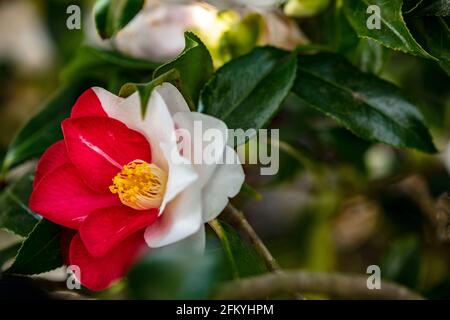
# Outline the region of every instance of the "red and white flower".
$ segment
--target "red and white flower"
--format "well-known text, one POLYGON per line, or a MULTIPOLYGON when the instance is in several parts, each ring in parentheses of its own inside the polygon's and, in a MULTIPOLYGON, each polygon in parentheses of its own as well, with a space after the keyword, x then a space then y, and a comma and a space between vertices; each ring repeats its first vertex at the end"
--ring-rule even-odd
MULTIPOLYGON (((148 103, 146 114, 142 117, 139 97, 136 93, 125 99, 116 96, 101 88, 90 88, 78 99, 71 112, 71 117, 62 122, 64 139, 54 144, 44 153, 37 166, 33 190, 30 200, 30 208, 47 219, 66 228, 62 241, 65 263, 80 266, 82 284, 91 290, 103 290, 124 275, 135 260, 145 249, 162 247, 184 240, 200 251, 205 247, 204 224, 213 219, 224 209, 229 199, 238 193, 244 181, 244 173, 240 163, 228 164, 211 163, 207 164, 196 164, 177 151, 176 128, 192 130, 194 121, 201 121, 204 129, 213 128, 222 131, 226 142, 227 127, 222 121, 206 115, 190 111, 183 97, 173 85, 165 83, 154 89, 148 103)), ((219 159, 236 152, 225 144, 219 153, 219 159)))

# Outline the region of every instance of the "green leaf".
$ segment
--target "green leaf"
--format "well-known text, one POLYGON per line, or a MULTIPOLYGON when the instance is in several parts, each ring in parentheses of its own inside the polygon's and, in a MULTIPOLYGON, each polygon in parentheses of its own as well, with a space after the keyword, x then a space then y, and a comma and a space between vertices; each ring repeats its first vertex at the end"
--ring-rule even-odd
POLYGON ((207 250, 204 255, 200 255, 178 248, 170 248, 168 247, 161 250, 151 252, 141 261, 136 264, 128 275, 128 288, 133 299, 156 299, 160 300, 173 299, 206 299, 211 295, 217 285, 223 278, 223 257, 217 251, 207 250))
POLYGON ((428 50, 436 57, 438 58, 438 62, 442 69, 446 71, 450 76, 450 29, 444 19, 439 17, 425 17, 417 22, 415 26, 418 28, 417 32, 418 36, 420 36, 428 50))
POLYGON ((10 185, 0 194, 0 228, 4 229, 24 237, 28 235, 40 219, 40 217, 31 211, 28 207, 28 200, 32 190, 32 186, 33 176, 30 174, 26 174, 10 185))
POLYGON ((263 195, 250 185, 247 183, 245 181, 240 192, 245 196, 252 200, 257 201, 259 201, 263 199, 263 195))
POLYGON ((95 22, 99 35, 104 39, 110 38, 127 25, 142 9, 145 3, 145 0, 97 0, 94 7, 94 14, 95 22))
POLYGON ((50 271, 63 265, 60 248, 60 237, 61 227, 46 220, 41 220, 35 227, 23 243, 11 267, 5 271, 5 273, 31 275, 50 271))
POLYGON ((354 52, 348 55, 351 60, 356 62, 355 65, 358 66, 361 71, 376 74, 380 73, 389 55, 388 49, 384 47, 378 43, 372 40, 368 39, 360 39, 359 43, 354 52))
POLYGON ((74 58, 62 71, 62 79, 65 81, 70 81, 75 79, 84 78, 88 76, 93 76, 107 80, 111 77, 111 71, 118 69, 129 71, 144 71, 151 72, 157 68, 160 64, 154 62, 128 57, 116 52, 86 46, 79 48, 74 58))
POLYGON ((155 70, 153 77, 156 78, 173 69, 175 69, 179 72, 181 79, 181 90, 183 95, 191 106, 196 106, 198 102, 200 91, 212 75, 214 70, 211 56, 206 47, 198 37, 192 33, 186 31, 185 36, 185 49, 178 57, 155 70))
POLYGON ((389 48, 396 50, 430 59, 435 59, 420 46, 413 37, 407 27, 402 15, 402 0, 392 0, 388 1, 380 0, 344 0, 344 11, 354 29, 360 37, 374 40, 389 48), (378 5, 381 11, 380 15, 381 23, 381 29, 369 29, 367 26, 367 21, 371 15, 366 12, 369 5, 378 5))
POLYGON ((303 56, 299 58, 298 73, 296 82, 293 91, 302 99, 318 110, 335 119, 358 136, 368 140, 381 142, 398 147, 412 148, 431 153, 436 151, 429 132, 424 123, 424 119, 418 106, 402 93, 400 89, 393 85, 372 75, 363 73, 340 56, 334 54, 324 53, 312 56, 303 56))
POLYGON ((297 62, 296 58, 297 52, 289 53, 282 50, 270 47, 263 47, 254 49, 251 53, 231 61, 218 70, 204 88, 201 95, 200 111, 223 120, 231 129, 241 128, 245 130, 252 128, 260 130, 277 112, 281 104, 288 94, 294 82, 297 62))
POLYGON ((377 42, 373 40, 359 37, 353 29, 343 11, 343 8, 337 4, 335 8, 322 17, 322 22, 325 27, 325 38, 327 45, 334 49, 336 51, 346 56, 351 62, 362 70, 362 71, 377 74, 381 71, 384 64, 388 57, 388 49, 377 42))
POLYGON ((254 248, 244 241, 234 228, 225 223, 218 220, 213 220, 210 224, 220 240, 234 279, 260 274, 268 271, 264 263, 264 262, 254 248))
POLYGON ((320 22, 323 27, 324 31, 324 40, 327 46, 340 53, 344 54, 352 50, 357 46, 360 39, 356 33, 353 29, 348 20, 341 5, 339 5, 339 2, 336 2, 333 10, 328 10, 324 15, 320 16, 320 22))
POLYGON ((16 243, 0 250, 0 270, 1 270, 4 264, 10 259, 16 256, 19 249, 20 249, 21 245, 21 243, 16 243))
POLYGON ((407 7, 407 11, 404 7, 405 14, 410 14, 414 16, 450 16, 450 2, 447 0, 410 0, 406 1, 407 7))
POLYGON ((122 86, 118 95, 122 97, 127 97, 134 93, 134 92, 138 91, 140 97, 142 117, 144 117, 146 112, 147 108, 148 101, 154 88, 164 83, 165 82, 169 82, 173 84, 178 87, 180 86, 180 75, 178 71, 173 69, 161 75, 148 83, 128 83, 122 86))
POLYGON ((62 134, 60 126, 61 121, 69 116, 71 108, 82 91, 80 84, 72 84, 64 87, 57 92, 43 107, 40 112, 30 119, 24 127, 23 127, 10 145, 3 163, 3 174, 9 169, 31 158, 39 156, 52 144, 62 138, 62 134))

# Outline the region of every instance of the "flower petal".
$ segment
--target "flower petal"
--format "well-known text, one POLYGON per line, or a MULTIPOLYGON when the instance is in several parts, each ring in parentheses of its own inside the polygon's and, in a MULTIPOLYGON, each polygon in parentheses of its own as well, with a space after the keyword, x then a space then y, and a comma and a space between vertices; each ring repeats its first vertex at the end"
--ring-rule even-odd
POLYGON ((110 105, 104 105, 106 111, 109 117, 116 119, 124 123, 130 128, 139 132, 145 136, 150 143, 152 151, 152 162, 168 173, 168 177, 166 190, 160 210, 160 214, 163 214, 166 205, 196 180, 198 176, 191 164, 178 153, 172 151, 177 150, 175 126, 167 105, 163 98, 158 92, 158 87, 153 91, 148 103, 145 119, 142 119, 141 113, 139 96, 137 92, 126 99, 118 106, 110 105))
POLYGON ((205 225, 203 224, 202 223, 198 231, 188 237, 173 244, 169 246, 172 247, 176 247, 175 251, 176 250, 182 250, 191 252, 195 254, 203 254, 206 246, 206 240, 205 225))
POLYGON ((221 213, 228 203, 230 198, 232 198, 238 194, 245 180, 245 175, 242 166, 236 153, 231 147, 227 146, 225 154, 226 159, 233 159, 233 163, 226 163, 226 161, 217 167, 215 173, 204 187, 202 193, 203 222, 207 222, 213 220, 221 213))
POLYGON ((187 104, 184 98, 180 92, 175 86, 168 82, 165 82, 153 90, 160 94, 162 98, 165 102, 171 115, 173 116, 179 112, 190 112, 189 106, 187 104))
POLYGON ((102 107, 102 105, 95 91, 92 88, 87 90, 78 98, 71 111, 71 118, 74 118, 90 116, 106 117, 107 116, 102 107))
POLYGON ((146 139, 140 133, 130 129, 124 124, 119 121, 110 118, 90 117, 82 117, 84 118, 69 119, 65 120, 62 125, 68 153, 72 163, 76 166, 85 182, 95 190, 100 191, 106 191, 112 182, 112 178, 119 172, 125 164, 137 159, 149 162, 151 161, 151 154, 150 147, 146 139))
POLYGON ((198 179, 198 175, 192 165, 178 153, 176 145, 170 143, 168 144, 161 144, 162 153, 168 161, 168 178, 165 193, 159 210, 159 214, 162 215, 168 203, 177 197, 181 193, 194 183, 198 179))
POLYGON ((67 163, 70 163, 67 153, 65 142, 62 139, 48 148, 44 153, 37 164, 34 181, 33 182, 33 188, 37 187, 36 186, 42 178, 42 177, 59 167, 67 163))
POLYGON ((88 216, 79 229, 80 235, 86 247, 91 255, 95 257, 99 257, 103 256, 107 253, 115 246, 132 234, 152 224, 158 218, 158 210, 151 210, 143 211, 135 210, 125 206, 117 206, 115 207, 105 208, 97 210, 88 216))
POLYGON ((55 223, 74 229, 78 229, 82 221, 94 210, 121 204, 117 196, 110 193, 97 193, 93 191, 84 183, 75 167, 71 164, 65 164, 44 176, 36 186, 31 195, 29 203, 31 210, 43 216, 47 219, 55 223))
POLYGON ((200 189, 208 182, 215 170, 216 166, 222 162, 223 157, 228 138, 228 128, 224 122, 216 118, 196 112, 179 112, 174 115, 173 119, 177 127, 182 128, 189 134, 189 139, 183 136, 183 140, 189 140, 181 143, 182 151, 183 156, 189 159, 200 178, 195 182, 200 189))
POLYGON ((203 255, 206 247, 206 237, 205 226, 206 225, 202 224, 197 232, 179 241, 163 247, 157 248, 152 249, 152 254, 156 254, 159 252, 167 250, 172 250, 176 252, 187 252, 198 255, 203 255))
POLYGON ((83 243, 79 234, 74 237, 71 244, 69 259, 71 264, 79 266, 80 270, 80 283, 89 289, 97 291, 103 290, 107 288, 115 281, 124 276, 131 266, 133 262, 137 259, 145 247, 143 232, 137 232, 123 241, 116 247, 103 257, 99 258, 92 257, 83 243))
POLYGON ((165 246, 186 238, 194 234, 200 229, 202 224, 201 192, 194 184, 181 193, 172 201, 168 205, 163 215, 161 215, 157 221, 145 229, 145 239, 149 247, 154 248, 165 246))

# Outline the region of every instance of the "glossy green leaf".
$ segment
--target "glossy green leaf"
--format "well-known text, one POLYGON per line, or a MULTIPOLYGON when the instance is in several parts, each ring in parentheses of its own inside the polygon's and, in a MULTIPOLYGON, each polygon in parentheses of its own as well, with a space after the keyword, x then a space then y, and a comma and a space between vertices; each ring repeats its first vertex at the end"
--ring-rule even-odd
POLYGON ((165 82, 169 82, 173 84, 178 87, 180 86, 180 75, 178 70, 173 69, 161 75, 148 83, 128 83, 122 86, 118 95, 122 97, 127 97, 134 93, 134 92, 138 91, 140 97, 142 117, 144 117, 146 112, 148 101, 154 88, 160 85, 165 82))
POLYGON ((435 59, 421 47, 413 37, 407 27, 402 15, 402 0, 392 0, 388 1, 380 0, 344 0, 344 11, 354 29, 360 37, 374 40, 389 48, 411 54, 420 56, 431 59, 435 59), (367 22, 372 14, 368 14, 367 10, 370 5, 377 5, 380 9, 380 19, 381 29, 368 29, 367 22))
POLYGON ((361 71, 375 74, 379 74, 383 68, 389 56, 389 53, 387 48, 372 40, 368 39, 360 39, 358 44, 354 51, 347 56, 353 61, 355 61, 355 65, 358 66, 361 71))
POLYGON ((326 44, 334 50, 346 56, 351 62, 362 70, 362 71, 377 74, 381 71, 388 57, 388 49, 380 44, 380 43, 370 39, 360 38, 358 36, 350 24, 341 6, 336 5, 335 9, 330 11, 322 17, 322 22, 325 27, 325 36, 326 44))
POLYGON ((398 147, 412 148, 431 153, 436 151, 429 132, 424 123, 424 119, 418 106, 397 87, 372 75, 363 73, 339 55, 325 53, 312 56, 300 56, 297 79, 293 90, 299 97, 318 110, 330 116, 357 135, 368 140, 381 142, 398 147))
POLYGON ((97 78, 108 80, 111 76, 111 72, 118 69, 124 71, 141 71, 149 73, 153 72, 160 64, 154 62, 128 57, 116 52, 86 46, 82 46, 77 52, 74 58, 62 71, 62 79, 66 81, 93 76, 97 78))
POLYGON ((2 170, 5 172, 12 167, 21 163, 31 158, 39 156, 52 144, 62 138, 62 134, 60 126, 61 121, 70 115, 70 111, 77 98, 83 92, 83 87, 78 84, 73 84, 65 86, 54 95, 48 101, 42 108, 40 112, 30 119, 27 123, 21 130, 10 145, 4 160, 2 170))
POLYGON ((406 0, 403 10, 404 10, 405 14, 410 14, 414 16, 450 16, 450 2, 447 0, 406 0))
POLYGON ((145 0, 97 0, 94 7, 94 14, 95 22, 99 35, 104 39, 110 38, 127 25, 143 7, 145 3, 145 0))
POLYGON ((232 274, 234 279, 260 274, 268 271, 263 261, 254 248, 239 235, 236 230, 227 224, 218 220, 216 220, 210 223, 210 224, 220 240, 232 274))
POLYGON ((296 53, 289 53, 282 50, 270 47, 260 47, 248 54, 231 61, 218 70, 202 91, 200 106, 200 111, 223 120, 231 129, 240 128, 246 130, 251 128, 256 129, 262 128, 277 112, 281 104, 288 94, 294 82, 297 64, 296 53))
POLYGON ((185 48, 179 56, 173 60, 163 65, 156 69, 153 76, 157 78, 170 70, 175 69, 179 72, 181 79, 181 90, 185 98, 191 106, 196 106, 198 102, 200 91, 212 75, 214 70, 211 56, 207 48, 197 36, 189 32, 185 32, 185 48))
POLYGON ((0 250, 0 270, 1 270, 4 264, 11 259, 17 255, 17 253, 21 246, 21 243, 16 243, 0 250))
POLYGON ((330 47, 334 51, 344 54, 350 51, 357 46, 360 39, 349 22, 342 8, 337 1, 333 9, 334 10, 329 10, 324 14, 320 18, 320 22, 323 27, 324 33, 324 41, 328 47, 330 47))
POLYGON ((414 25, 418 28, 417 34, 421 39, 427 48, 434 56, 438 58, 438 62, 441 67, 450 75, 450 29, 444 19, 439 17, 425 17, 418 22, 414 25))
POLYGON ((6 273, 32 275, 50 271, 63 265, 60 248, 60 237, 61 227, 46 220, 41 220, 35 227, 23 243, 11 267, 5 271, 6 273))
POLYGON ((18 180, 14 182, 1 192, 0 197, 0 228, 12 232, 21 236, 27 236, 31 231, 40 219, 40 217, 31 211, 28 207, 28 200, 32 190, 32 186, 33 176, 30 174, 26 174, 18 180))
POLYGON ((128 276, 128 286, 131 297, 135 299, 156 299, 160 300, 173 299, 207 299, 213 292, 218 283, 223 280, 223 270, 224 263, 223 258, 220 252, 207 250, 204 255, 200 255, 178 248, 164 248, 162 250, 151 252, 135 265, 128 276))

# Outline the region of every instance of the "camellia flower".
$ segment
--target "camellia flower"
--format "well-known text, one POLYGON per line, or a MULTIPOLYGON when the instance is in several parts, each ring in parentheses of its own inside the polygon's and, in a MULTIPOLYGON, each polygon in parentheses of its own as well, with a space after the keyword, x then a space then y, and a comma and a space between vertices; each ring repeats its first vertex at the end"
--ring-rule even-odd
POLYGON ((285 16, 273 7, 278 1, 271 0, 246 2, 238 0, 234 1, 213 1, 192 3, 192 1, 172 1, 166 2, 154 0, 148 1, 142 11, 138 13, 128 25, 117 33, 113 40, 117 49, 123 53, 136 58, 147 59, 158 62, 162 62, 175 58, 185 47, 184 32, 191 31, 197 34, 209 49, 217 67, 228 60, 229 50, 225 46, 231 40, 231 47, 244 46, 249 51, 256 45, 271 45, 292 51, 299 43, 303 43, 307 40, 294 21, 285 16))
MULTIPOLYGON (((224 143, 216 155, 217 161, 206 164, 195 162, 178 147, 177 140, 177 129, 191 131, 195 122, 201 122, 203 128, 219 130, 227 141, 227 127, 222 121, 206 115, 190 111, 180 92, 171 83, 164 83, 154 89, 147 105, 146 113, 143 117, 138 92, 125 99, 116 96, 101 88, 90 88, 78 99, 72 110, 70 118, 62 122, 63 139, 50 147, 42 156, 37 166, 32 194, 30 200, 30 208, 47 219, 66 228, 62 238, 62 249, 66 264, 79 266, 81 272, 79 281, 91 290, 103 290, 124 275, 135 260, 145 249, 163 247, 183 240, 197 250, 203 250, 205 245, 204 224, 217 217, 227 204, 229 199, 238 193, 244 181, 243 169, 238 160, 233 165, 219 161, 226 156, 235 156, 235 151, 224 143)), ((193 139, 188 147, 205 146, 203 142, 193 139)))

